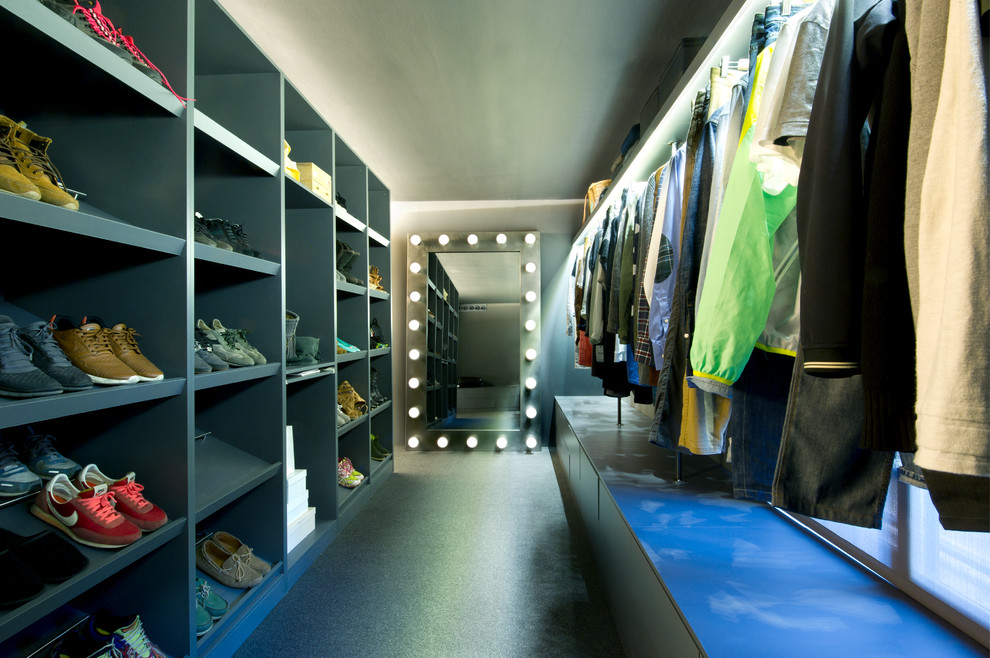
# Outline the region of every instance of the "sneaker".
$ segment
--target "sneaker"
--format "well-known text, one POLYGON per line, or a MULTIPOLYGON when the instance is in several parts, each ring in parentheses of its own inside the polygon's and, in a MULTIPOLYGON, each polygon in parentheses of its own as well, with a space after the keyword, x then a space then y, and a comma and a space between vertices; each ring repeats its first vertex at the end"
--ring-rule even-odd
POLYGON ((50 480, 44 490, 39 492, 31 509, 32 514, 62 531, 78 543, 98 548, 121 548, 129 545, 141 538, 141 531, 114 509, 112 495, 105 483, 90 489, 78 490, 65 474, 58 474, 50 480))
POLYGON ((196 563, 198 568, 224 586, 233 588, 244 589, 252 587, 262 582, 263 578, 261 574, 247 566, 239 555, 228 553, 217 544, 208 539, 201 542, 196 548, 196 563))
POLYGON ((196 604, 195 615, 196 633, 197 637, 201 637, 207 633, 213 626, 214 621, 211 615, 198 600, 196 604))
POLYGON ((47 658, 77 658, 81 656, 95 658, 114 658, 112 642, 107 638, 91 637, 89 632, 82 632, 78 631, 70 633, 63 636, 47 656, 47 658))
POLYGON ((207 581, 204 578, 196 577, 195 591, 198 603, 208 612, 212 619, 216 620, 222 618, 226 613, 229 606, 228 602, 215 592, 211 588, 207 581))
POLYGON ((194 212, 194 241, 201 244, 214 247, 218 246, 216 241, 211 237, 210 232, 206 225, 204 216, 198 212, 194 212))
POLYGON ((209 364, 194 351, 193 357, 194 365, 194 374, 204 374, 209 373, 213 370, 209 364))
POLYGON ((234 246, 236 250, 245 255, 256 257, 260 257, 263 255, 251 245, 241 224, 229 224, 231 234, 235 241, 234 246))
POLYGON ((372 446, 380 453, 387 457, 392 454, 389 450, 382 445, 380 441, 376 435, 372 434, 371 439, 372 446))
POLYGON ((17 159, 12 147, 13 137, 18 126, 17 123, 5 116, 0 116, 0 191, 34 200, 41 200, 41 194, 40 189, 28 179, 19 171, 17 159))
POLYGON ((343 457, 338 462, 338 484, 346 488, 355 488, 360 485, 364 478, 363 474, 355 470, 349 458, 343 457))
POLYGON ((65 355, 58 343, 52 335, 53 326, 51 322, 38 321, 22 327, 18 330, 19 336, 34 349, 31 358, 33 365, 52 378, 59 382, 64 392, 74 392, 92 388, 93 382, 88 375, 72 364, 65 355))
POLYGON ((267 364, 267 361, 263 354, 251 345, 246 338, 247 331, 242 329, 226 329, 218 319, 213 319, 212 326, 219 334, 230 334, 233 341, 241 350, 253 359, 255 365, 267 364))
POLYGON ((343 411, 342 407, 338 402, 337 407, 337 426, 339 427, 349 422, 350 422, 351 418, 343 411))
POLYGON ((87 633, 91 638, 107 640, 112 644, 114 655, 124 658, 169 658, 163 651, 148 638, 141 622, 139 615, 127 616, 117 616, 104 609, 100 609, 90 618, 87 633))
POLYGON ((78 328, 72 319, 63 315, 56 315, 52 321, 53 329, 52 334, 71 363, 88 375, 96 383, 106 385, 117 385, 138 383, 139 378, 132 368, 123 362, 114 354, 109 335, 99 323, 84 321, 78 328))
POLYGON ((17 326, 9 316, 0 315, 0 395, 13 398, 31 398, 59 394, 63 390, 59 382, 42 371, 31 362, 32 348, 19 336, 17 326))
POLYGON ((213 532, 209 540, 216 544, 227 553, 238 556, 243 564, 263 576, 267 574, 271 571, 272 565, 254 554, 253 549, 249 547, 231 534, 223 531, 213 532))
POLYGON ((141 492, 145 487, 135 481, 135 472, 130 472, 120 479, 111 478, 102 473, 95 464, 88 464, 79 474, 77 478, 80 487, 87 488, 93 488, 102 485, 106 485, 113 496, 116 511, 144 532, 152 531, 164 525, 168 520, 166 513, 159 507, 146 499, 141 492))
POLYGON ((226 221, 219 218, 208 218, 203 220, 210 237, 215 241, 218 248, 228 251, 235 251, 232 243, 234 238, 226 236, 225 229, 226 221))
POLYGON ((0 497, 15 497, 31 493, 40 489, 43 483, 40 477, 31 471, 20 461, 12 443, 5 439, 0 438, 0 497))
MULTIPOLYGON (((164 379, 164 373, 142 354, 135 337, 139 335, 134 328, 128 327, 123 323, 119 323, 108 329, 100 318, 93 316, 88 318, 89 322, 95 323, 104 326, 103 330, 107 333, 111 348, 116 357, 134 371, 140 381, 160 381, 164 379)), ((84 322, 88 321, 84 317, 84 322)))
POLYGON ((372 347, 376 349, 385 348, 389 346, 385 339, 384 333, 376 319, 372 319, 370 326, 370 338, 372 347))
POLYGON ((17 127, 11 144, 18 166, 18 171, 40 190, 41 201, 71 210, 79 210, 79 201, 68 192, 60 174, 51 161, 47 151, 53 141, 28 130, 22 122, 17 127))
POLYGON ((55 438, 47 434, 35 433, 31 425, 26 425, 19 429, 25 434, 18 441, 22 458, 29 469, 44 480, 49 480, 58 475, 62 474, 70 478, 80 471, 80 465, 74 461, 62 455, 54 446, 55 438))
POLYGON ((207 345, 214 355, 218 357, 228 364, 234 366, 251 366, 255 364, 254 359, 240 348, 234 341, 233 336, 226 332, 220 333, 206 324, 203 319, 197 320, 198 338, 201 344, 207 345))
POLYGON ((225 362, 214 354, 208 345, 206 347, 198 338, 194 338, 194 355, 203 361, 207 365, 208 371, 220 371, 227 370, 230 366, 225 362))
POLYGON ((353 353, 361 351, 359 348, 337 337, 336 341, 338 349, 338 353, 353 353), (345 352, 340 352, 341 348, 345 352))

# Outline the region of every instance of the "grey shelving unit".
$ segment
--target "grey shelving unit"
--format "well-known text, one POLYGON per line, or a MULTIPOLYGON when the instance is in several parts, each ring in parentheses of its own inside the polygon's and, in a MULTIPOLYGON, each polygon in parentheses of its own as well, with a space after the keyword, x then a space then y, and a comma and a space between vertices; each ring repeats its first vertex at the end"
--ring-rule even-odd
POLYGON ((457 370, 459 323, 459 294, 435 253, 430 253, 428 263, 427 294, 427 345, 426 419, 427 427, 437 426, 455 415, 457 402, 457 370))
MULTIPOLYGON (((367 399, 373 369, 381 392, 391 398, 391 348, 369 349, 370 319, 391 331, 390 294, 367 288, 368 265, 376 265, 389 290, 389 190, 214 0, 169 0, 139 7, 124 0, 103 0, 102 9, 162 69, 177 92, 195 99, 185 105, 173 94, 35 0, 0 0, 0 27, 10 47, 39 56, 58 72, 58 83, 23 66, 11 70, 0 113, 54 140, 49 154, 70 187, 86 193, 78 212, 0 193, 0 232, 7 274, 0 283, 0 311, 22 324, 59 314, 100 317, 137 328, 142 349, 165 373, 165 380, 24 400, 0 398, 0 430, 30 423, 54 435, 63 454, 112 474, 135 471, 148 496, 169 514, 169 523, 120 551, 78 547, 91 561, 82 573, 16 608, 0 610, 0 656, 32 656, 97 608, 140 615, 148 635, 170 655, 230 655, 394 470, 392 460, 371 461, 370 434, 392 449, 392 405, 388 403, 338 429, 334 409, 337 385, 346 379, 367 399), (196 637, 194 619, 195 546, 208 532, 230 531, 275 566, 263 583, 247 590, 222 589, 231 609, 205 636, 196 637), (199 318, 210 324, 215 317, 228 327, 248 329, 250 342, 268 358, 266 364, 195 376, 192 365, 193 327, 199 318), (295 466, 307 469, 310 505, 316 508, 317 529, 290 552, 286 549, 286 424, 293 425, 295 466), (192 216, 196 212, 241 224, 261 257, 252 257, 193 242, 192 216), (331 174, 335 191, 347 199, 347 210, 300 185, 283 169, 283 139, 291 143, 293 160, 315 163, 331 174), (297 367, 285 361, 285 310, 300 314, 299 334, 320 339, 320 363, 297 367), (360 255, 351 270, 365 286, 335 281, 335 240, 345 239, 360 255), (345 455, 368 477, 357 490, 336 486, 336 461, 345 455), (334 346, 337 336, 361 348, 358 353, 336 356, 334 346)), ((32 495, 0 503, 0 526, 27 535, 50 527, 29 514, 32 495)))

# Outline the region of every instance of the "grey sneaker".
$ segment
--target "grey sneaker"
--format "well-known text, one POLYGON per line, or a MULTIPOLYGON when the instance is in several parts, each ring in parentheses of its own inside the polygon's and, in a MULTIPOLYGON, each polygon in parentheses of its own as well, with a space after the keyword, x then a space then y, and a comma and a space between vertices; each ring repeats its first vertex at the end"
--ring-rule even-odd
POLYGON ((223 371, 229 368, 228 364, 213 353, 208 344, 204 346, 204 342, 196 338, 194 341, 195 356, 202 360, 211 371, 223 371))
POLYGON ((55 438, 51 435, 35 433, 30 425, 25 425, 24 430, 27 434, 19 441, 21 454, 28 468, 43 479, 48 480, 59 474, 65 474, 69 479, 81 470, 80 464, 62 455, 54 446, 55 438))
POLYGON ((71 363, 51 333, 55 326, 50 322, 39 321, 22 327, 18 331, 19 336, 33 348, 32 363, 43 372, 58 381, 64 391, 69 392, 80 391, 92 388, 93 380, 85 373, 71 363))
POLYGON ((233 238, 227 236, 225 231, 226 225, 225 220, 218 218, 208 218, 203 220, 206 228, 210 236, 216 243, 216 247, 229 251, 234 251, 233 243, 233 238))
POLYGON ((194 374, 205 374, 213 371, 211 366, 194 351, 194 374))
POLYGON ((255 364, 253 358, 238 347, 234 341, 232 336, 226 332, 221 333, 208 326, 203 320, 197 320, 198 337, 201 342, 209 346, 213 354, 232 366, 251 366, 255 364))
POLYGON ((218 319, 213 319, 212 328, 221 334, 228 334, 239 348, 254 360, 255 365, 267 364, 266 358, 246 340, 246 330, 225 328, 218 319))
POLYGON ((31 348, 18 334, 18 328, 8 316, 0 315, 0 395, 15 398, 30 398, 58 394, 64 390, 59 382, 43 372, 32 363, 30 357, 32 352, 31 348))
POLYGON ((205 245, 214 247, 218 246, 216 241, 212 237, 206 225, 204 217, 197 211, 194 216, 194 241, 205 245))
POLYGON ((40 490, 42 483, 41 478, 34 474, 19 460, 12 444, 4 439, 0 439, 0 497, 13 497, 27 494, 40 490))

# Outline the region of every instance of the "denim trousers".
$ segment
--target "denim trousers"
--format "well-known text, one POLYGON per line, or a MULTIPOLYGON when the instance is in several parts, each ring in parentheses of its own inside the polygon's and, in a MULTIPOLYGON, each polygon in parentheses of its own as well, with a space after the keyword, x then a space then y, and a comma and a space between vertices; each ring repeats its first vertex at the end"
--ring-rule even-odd
POLYGON ((773 487, 772 505, 816 518, 869 528, 880 528, 895 452, 867 450, 859 448, 863 424, 863 393, 861 377, 831 378, 815 377, 804 372, 802 352, 799 346, 795 361, 773 487))

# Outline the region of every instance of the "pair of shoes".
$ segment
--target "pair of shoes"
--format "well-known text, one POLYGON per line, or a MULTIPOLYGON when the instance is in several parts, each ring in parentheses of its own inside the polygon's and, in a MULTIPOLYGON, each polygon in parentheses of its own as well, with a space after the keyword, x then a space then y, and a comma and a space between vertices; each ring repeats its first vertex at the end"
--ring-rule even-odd
POLYGON ((351 418, 344 412, 340 403, 337 403, 337 419, 336 423, 337 427, 339 427, 349 422, 350 422, 351 418))
POLYGON ((377 266, 371 265, 369 268, 369 283, 372 288, 379 291, 386 292, 385 288, 381 286, 382 278, 380 271, 377 266))
POLYGON ((31 536, 22 536, 0 528, 0 568, 4 574, 4 586, 0 590, 0 608, 8 608, 20 605, 34 598, 43 592, 46 583, 57 584, 64 582, 81 572, 89 563, 88 559, 77 550, 52 532, 47 530, 31 536))
POLYGON ((356 251, 348 244, 338 239, 336 242, 336 264, 335 269, 338 275, 342 275, 346 282, 357 285, 364 286, 365 282, 351 274, 351 269, 360 253, 356 251))
POLYGON ((41 136, 27 129, 24 122, 18 123, 5 116, 0 116, 0 191, 47 203, 71 210, 78 210, 79 202, 68 190, 63 182, 61 175, 51 161, 47 151, 53 140, 41 136))
MULTIPOLYGON (((105 609, 99 609, 77 632, 89 646, 106 646, 106 653, 97 654, 109 658, 119 656, 147 658, 169 658, 160 648, 148 638, 138 614, 118 616, 105 609)), ((61 648, 62 655, 74 656, 78 655, 87 656, 92 655, 84 652, 70 653, 61 648)))
POLYGON ((385 339, 384 333, 377 320, 373 318, 370 324, 370 329, 369 327, 371 345, 372 349, 377 349, 386 348, 389 346, 385 339))
POLYGON ((75 484, 64 474, 57 475, 50 480, 44 490, 39 492, 31 509, 32 514, 62 531, 78 543, 99 548, 120 548, 131 544, 140 539, 142 532, 155 530, 167 522, 167 516, 163 510, 146 499, 141 492, 144 487, 135 481, 135 474, 131 472, 121 478, 111 478, 102 473, 94 464, 89 464, 77 475, 75 484))
POLYGON ((206 218, 197 211, 194 216, 194 240, 199 243, 257 258, 262 257, 262 253, 252 246, 242 225, 233 223, 225 219, 219 218, 206 218))
POLYGON ((367 405, 364 399, 360 397, 353 387, 346 380, 338 386, 337 397, 338 403, 350 419, 355 419, 369 412, 367 405))
POLYGON ((43 480, 48 480, 61 473, 71 478, 82 469, 75 461, 62 456, 54 446, 55 439, 51 435, 36 433, 30 424, 4 430, 4 435, 0 440, 0 497, 11 497, 29 494, 42 488, 43 480))
POLYGON ((220 619, 228 610, 228 602, 212 591, 209 585, 205 579, 197 577, 194 590, 196 598, 196 631, 197 637, 203 636, 212 628, 214 621, 220 619))
MULTIPOLYGON (((246 339, 247 330, 226 328, 218 319, 214 319, 211 327, 199 318, 196 325, 196 343, 207 350, 215 357, 232 366, 248 366, 266 364, 267 360, 262 353, 252 346, 246 339)), ((200 354, 201 358, 211 364, 206 356, 200 354)))
POLYGON ((100 317, 86 315, 78 326, 68 315, 54 315, 50 324, 52 335, 70 362, 80 370, 88 375, 93 382, 106 385, 132 384, 141 381, 159 381, 165 378, 163 372, 143 354, 136 341, 137 331, 123 323, 108 327, 100 317))
POLYGON ((371 434, 371 455, 373 460, 378 461, 383 461, 392 453, 383 447, 375 434, 371 434))
POLYGON ((67 392, 81 391, 92 387, 93 383, 89 377, 70 362, 51 334, 51 324, 40 321, 19 328, 8 315, 0 315, 0 395, 17 398, 39 397, 67 392))
POLYGON ((379 376, 377 371, 373 367, 370 371, 371 381, 369 389, 369 396, 372 404, 375 408, 388 401, 388 398, 381 393, 378 386, 378 382, 379 376))
POLYGON ((223 371, 229 368, 228 363, 218 357, 214 354, 210 345, 201 341, 198 332, 194 340, 194 368, 195 374, 203 374, 218 371, 223 371))
POLYGON ((359 348, 339 338, 336 339, 337 347, 337 354, 346 353, 353 353, 361 351, 359 348))
POLYGON ((103 14, 100 3, 96 0, 41 0, 42 4, 106 47, 157 83, 163 85, 181 102, 189 100, 176 93, 161 70, 138 48, 131 36, 124 34, 123 30, 114 26, 110 19, 103 14))
POLYGON ((227 587, 236 588, 248 588, 259 584, 267 573, 271 572, 271 564, 253 554, 253 550, 231 534, 224 532, 214 532, 197 546, 196 555, 196 564, 205 573, 227 587))
POLYGON ((357 471, 349 459, 345 457, 338 460, 338 484, 346 488, 355 488, 361 484, 364 479, 364 475, 357 471))

